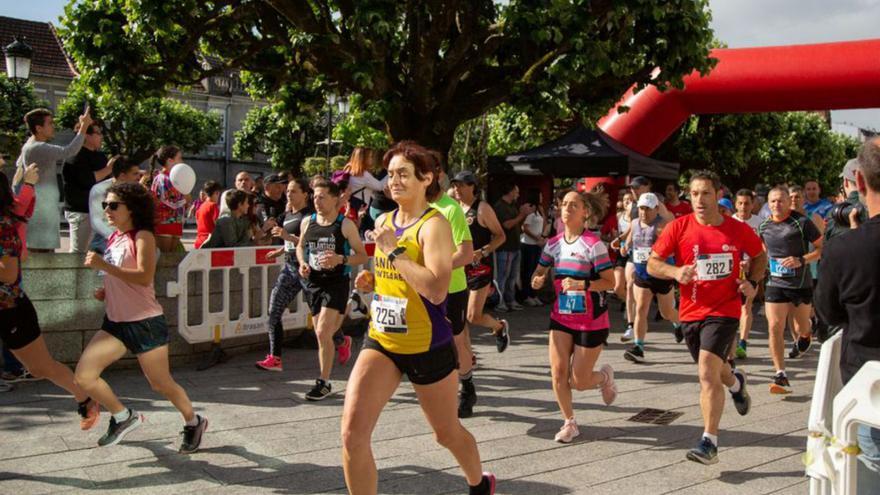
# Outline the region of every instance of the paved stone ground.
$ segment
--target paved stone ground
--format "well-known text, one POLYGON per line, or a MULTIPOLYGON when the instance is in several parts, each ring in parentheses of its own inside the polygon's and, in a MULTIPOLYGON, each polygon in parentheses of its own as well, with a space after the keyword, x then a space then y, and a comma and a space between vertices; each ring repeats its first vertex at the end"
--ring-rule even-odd
MULTIPOLYGON (((683 344, 675 344, 668 323, 652 323, 647 364, 637 365, 624 361, 617 331, 599 361, 613 364, 621 392, 616 404, 605 408, 597 391, 575 393, 576 412, 582 436, 567 447, 552 440, 562 421, 551 390, 546 348, 546 308, 528 310, 511 316, 514 341, 507 353, 497 354, 490 338, 483 333, 474 339, 480 360, 475 376, 480 397, 475 416, 463 422, 477 438, 485 468, 499 475, 498 494, 658 494, 665 493, 714 494, 805 494, 808 490, 800 457, 805 445, 806 425, 817 351, 788 365, 795 392, 784 399, 769 395, 767 385, 772 373, 762 318, 758 317, 749 359, 742 365, 749 373, 753 406, 749 416, 739 417, 728 399, 722 421, 720 462, 708 468, 685 460, 685 454, 702 432, 696 371, 683 344), (627 420, 644 408, 675 410, 684 414, 668 426, 639 424, 627 420)), ((118 446, 101 449, 94 447, 108 420, 106 411, 98 428, 80 433, 71 400, 49 383, 28 383, 0 397, 0 494, 90 493, 165 494, 345 493, 340 456, 339 423, 342 410, 342 393, 319 404, 306 403, 302 397, 313 382, 317 359, 314 351, 288 350, 285 356, 287 368, 279 374, 258 371, 252 366, 257 354, 243 355, 203 373, 178 367, 174 373, 211 425, 201 451, 188 457, 176 454, 180 418, 169 403, 159 399, 136 369, 109 372, 107 378, 126 403, 147 415, 147 423, 118 446)), ((380 472, 380 494, 429 494, 466 493, 463 479, 452 456, 436 444, 416 402, 412 388, 405 382, 386 408, 374 434, 374 450, 380 472)), ((344 391, 348 368, 334 370, 334 387, 344 391)))

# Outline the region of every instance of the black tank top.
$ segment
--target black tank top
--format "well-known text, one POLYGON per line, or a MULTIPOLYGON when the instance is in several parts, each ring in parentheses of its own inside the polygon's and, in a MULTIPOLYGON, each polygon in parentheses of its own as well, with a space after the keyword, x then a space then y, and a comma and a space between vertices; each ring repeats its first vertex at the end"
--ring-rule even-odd
POLYGON ((492 235, 489 229, 479 224, 478 219, 478 209, 481 199, 476 199, 466 214, 466 218, 472 238, 473 248, 474 250, 478 250, 490 243, 492 235))
POLYGON ((313 213, 310 218, 310 222, 305 233, 301 237, 304 249, 304 257, 311 270, 309 280, 313 282, 319 282, 336 281, 348 277, 350 272, 350 266, 341 264, 330 270, 322 270, 318 261, 320 253, 330 251, 336 254, 350 255, 350 247, 342 231, 343 215, 338 215, 334 222, 325 226, 318 224, 317 214, 313 213))

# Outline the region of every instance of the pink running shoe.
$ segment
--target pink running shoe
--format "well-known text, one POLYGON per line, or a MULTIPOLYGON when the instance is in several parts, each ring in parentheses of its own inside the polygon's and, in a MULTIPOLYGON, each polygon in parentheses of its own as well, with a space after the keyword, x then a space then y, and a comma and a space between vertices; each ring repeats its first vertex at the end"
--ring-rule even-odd
POLYGON ((351 349, 352 347, 352 338, 349 336, 345 336, 342 344, 336 348, 337 354, 337 359, 340 365, 344 365, 350 360, 352 353, 351 349))
POLYGON ((610 405, 617 399, 618 392, 614 378, 614 370, 609 364, 605 364, 600 367, 600 373, 606 374, 606 382, 601 386, 601 390, 603 401, 606 405, 610 405))
POLYGON ((266 356, 264 360, 256 362, 255 365, 257 368, 269 371, 281 372, 283 370, 282 366, 282 362, 281 358, 274 356, 270 354, 266 356))
POLYGON ((559 432, 555 436, 555 441, 561 443, 569 443, 576 437, 580 435, 578 427, 576 422, 574 418, 570 418, 572 419, 566 420, 559 432))
POLYGON ((490 486, 489 495, 494 495, 496 491, 496 477, 493 473, 489 472, 483 472, 483 477, 489 480, 490 486))

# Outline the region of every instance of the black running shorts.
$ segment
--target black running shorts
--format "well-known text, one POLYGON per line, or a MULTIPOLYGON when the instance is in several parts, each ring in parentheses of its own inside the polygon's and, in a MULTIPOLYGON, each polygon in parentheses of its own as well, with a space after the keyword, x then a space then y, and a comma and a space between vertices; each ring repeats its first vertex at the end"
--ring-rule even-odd
POLYGON ((30 300, 26 295, 23 295, 16 300, 16 306, 12 308, 0 310, 0 337, 5 345, 11 350, 15 350, 20 349, 30 344, 40 337, 41 332, 38 320, 37 314, 30 300))
POLYGON ((121 341, 132 354, 137 355, 145 353, 168 344, 170 339, 167 323, 164 314, 142 320, 130 322, 113 322, 105 315, 101 329, 121 341))
POLYGON ((709 317, 702 321, 682 322, 682 330, 684 334, 686 343, 694 362, 698 362, 700 351, 704 350, 712 353, 726 361, 729 357, 731 348, 739 329, 739 320, 734 318, 720 317, 709 317))
POLYGON ((305 300, 313 317, 318 315, 323 308, 327 308, 336 310, 345 315, 347 305, 351 289, 350 284, 350 279, 347 275, 346 277, 331 281, 322 281, 318 283, 307 280, 301 279, 305 300))
POLYGON ((377 341, 367 335, 364 339, 363 349, 370 349, 378 352, 389 358, 402 374, 406 375, 412 384, 419 385, 430 385, 440 381, 459 368, 457 354, 453 341, 445 346, 422 353, 412 354, 401 354, 388 351, 377 341))
POLYGON ((447 303, 447 319, 450 321, 454 336, 462 333, 466 324, 468 300, 469 298, 469 290, 464 290, 454 293, 448 294, 447 303))
POLYGON ((812 304, 813 294, 812 288, 793 289, 783 288, 768 285, 765 289, 765 302, 772 303, 790 303, 796 306, 804 304, 808 305, 812 304))
POLYGON ((609 329, 595 330, 586 331, 573 329, 562 324, 556 321, 551 318, 549 328, 552 331, 556 331, 568 334, 572 336, 575 345, 588 348, 595 348, 603 345, 607 345, 607 341, 609 334, 609 329))
POLYGON ((664 295, 669 293, 672 289, 674 285, 674 280, 666 280, 650 277, 647 279, 642 279, 637 274, 634 278, 634 285, 640 288, 650 290, 656 295, 664 295))

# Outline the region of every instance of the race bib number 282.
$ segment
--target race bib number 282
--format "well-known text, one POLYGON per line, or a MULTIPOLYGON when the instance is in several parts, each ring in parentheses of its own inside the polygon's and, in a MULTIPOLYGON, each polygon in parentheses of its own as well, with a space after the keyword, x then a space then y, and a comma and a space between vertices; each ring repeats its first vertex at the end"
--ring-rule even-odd
POLYGON ((734 263, 733 255, 730 253, 722 253, 720 254, 704 254, 698 255, 696 262, 697 268, 697 280, 704 281, 719 280, 728 277, 733 273, 734 263))

